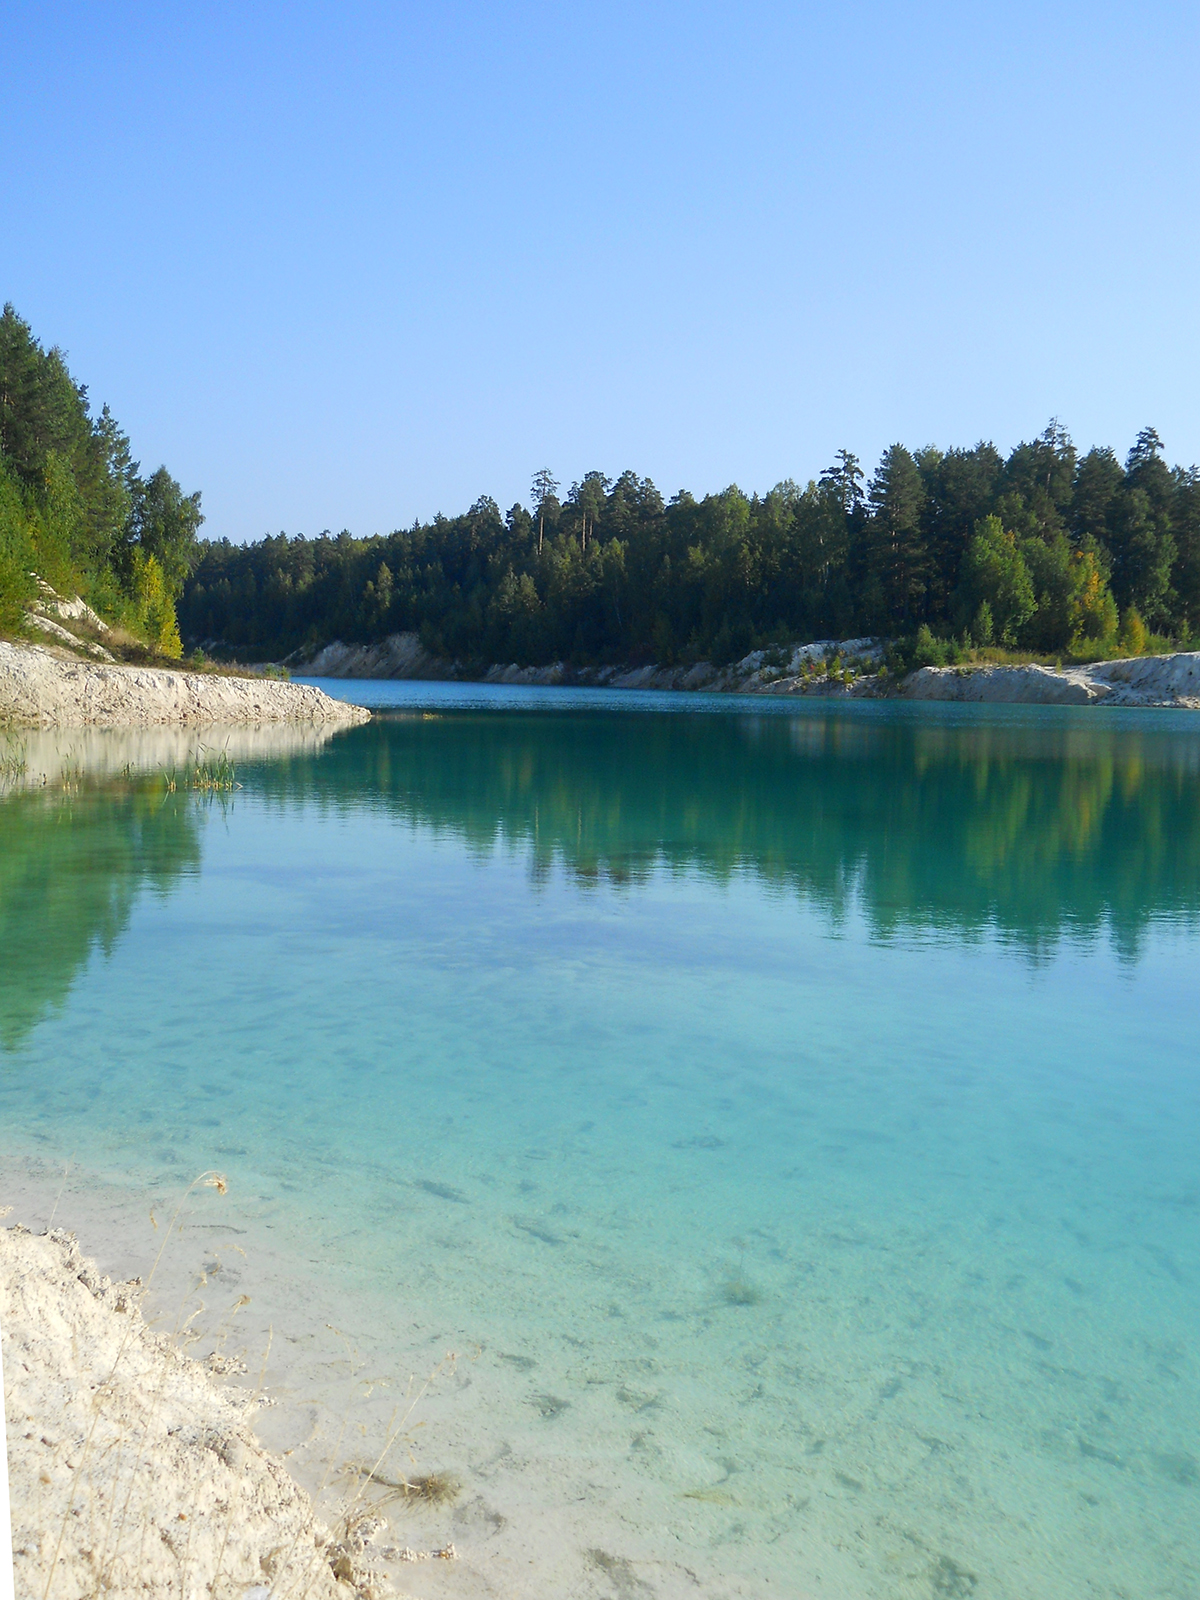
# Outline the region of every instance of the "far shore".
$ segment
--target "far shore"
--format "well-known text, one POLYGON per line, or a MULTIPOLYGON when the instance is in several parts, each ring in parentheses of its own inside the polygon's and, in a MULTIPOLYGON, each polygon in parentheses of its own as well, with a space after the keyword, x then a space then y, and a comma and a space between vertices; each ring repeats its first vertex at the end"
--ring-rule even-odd
MULTIPOLYGON (((702 662, 679 666, 637 665, 574 668, 562 662, 536 667, 496 664, 478 673, 426 653, 416 634, 396 634, 375 645, 331 643, 294 668, 314 678, 472 682, 520 686, 561 686, 846 699, 891 699, 969 703, 1200 709, 1200 651, 1136 657, 1063 667, 1034 664, 986 664, 920 668, 897 680, 885 670, 880 640, 820 640, 785 651, 757 651, 725 668, 702 662)), ((0 727, 35 729, 124 728, 301 725, 334 729, 368 722, 371 712, 309 684, 268 677, 125 665, 82 658, 58 646, 0 641, 0 727)))
POLYGON ((459 663, 429 654, 416 633, 399 633, 370 646, 332 642, 302 661, 289 657, 296 670, 315 678, 477 681, 492 684, 566 686, 805 697, 1027 704, 1200 708, 1200 651, 1136 657, 1058 668, 1035 664, 987 664, 947 667, 923 667, 897 680, 882 669, 884 644, 878 639, 818 640, 785 650, 758 650, 726 668, 703 662, 668 667, 654 664, 575 668, 562 661, 543 666, 493 665, 481 672, 467 672, 459 663))

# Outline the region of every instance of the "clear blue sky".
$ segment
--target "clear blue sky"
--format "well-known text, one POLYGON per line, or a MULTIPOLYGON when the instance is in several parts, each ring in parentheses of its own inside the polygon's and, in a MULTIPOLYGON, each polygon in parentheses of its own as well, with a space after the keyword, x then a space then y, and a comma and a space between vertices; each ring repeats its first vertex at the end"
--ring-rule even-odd
POLYGON ((254 537, 268 530, 382 532, 489 495, 509 506, 544 464, 567 484, 591 468, 649 474, 666 494, 815 476, 844 444, 873 464, 887 443, 1016 443, 1058 415, 1082 445, 1110 442, 1123 454, 1142 425, 1157 425, 1173 462, 1200 459, 1200 7, 1143 3, 573 4, 54 3, 7 0, 3 28, 1 291, 121 420, 146 467, 164 461, 188 490, 202 488, 209 536, 254 537))

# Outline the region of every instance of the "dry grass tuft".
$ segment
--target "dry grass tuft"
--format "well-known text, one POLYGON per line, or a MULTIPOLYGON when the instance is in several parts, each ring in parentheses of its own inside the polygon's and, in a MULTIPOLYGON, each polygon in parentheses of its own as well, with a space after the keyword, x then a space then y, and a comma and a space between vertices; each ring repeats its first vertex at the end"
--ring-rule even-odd
POLYGON ((391 1479, 363 1465, 356 1469, 362 1477, 393 1492, 392 1496, 408 1502, 436 1505, 448 1504, 454 1501, 462 1491, 462 1485, 459 1479, 450 1473, 435 1472, 398 1479, 391 1479))
POLYGON ((403 1493, 405 1498, 436 1505, 452 1503, 461 1492, 461 1482, 451 1474, 434 1472, 415 1476, 403 1482, 403 1493))

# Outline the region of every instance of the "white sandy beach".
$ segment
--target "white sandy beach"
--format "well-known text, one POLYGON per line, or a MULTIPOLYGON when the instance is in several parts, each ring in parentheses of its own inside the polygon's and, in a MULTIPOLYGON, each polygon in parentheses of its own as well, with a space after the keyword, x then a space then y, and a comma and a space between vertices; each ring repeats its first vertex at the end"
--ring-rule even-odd
POLYGON ((159 1596, 241 1595, 254 1585, 315 1597, 333 1595, 337 1586, 328 1560, 329 1533, 314 1522, 310 1499, 255 1439, 250 1424, 256 1401, 250 1390, 217 1387, 210 1370, 187 1358, 171 1339, 151 1331, 141 1319, 139 1282, 114 1284, 82 1256, 74 1239, 58 1230, 38 1236, 17 1228, 0 1229, 0 1320, 2 1324, 15 1585, 18 1596, 107 1594, 159 1596))
MULTIPOLYGON (((396 1366, 393 1329, 296 1260, 295 1241, 276 1242, 237 1199, 201 1189, 158 1269, 145 1309, 151 1324, 126 1370, 137 1380, 112 1413, 122 1428, 148 1428, 154 1436, 125 1521, 156 1530, 148 1585, 109 1589, 117 1597, 180 1595, 180 1566, 160 1534, 177 1539, 179 1509, 190 1517, 187 1568, 199 1582, 182 1600, 206 1600, 200 1569, 212 1567, 235 1505, 241 1532, 237 1564, 222 1563, 222 1600, 291 1600, 328 1593, 408 1600, 650 1600, 756 1600, 767 1594, 794 1600, 859 1593, 853 1562, 827 1548, 819 1564, 825 1583, 792 1582, 759 1550, 754 1577, 743 1572, 745 1549, 713 1550, 704 1527, 729 1513, 728 1497, 683 1502, 589 1451, 580 1456, 523 1398, 531 1377, 525 1369, 422 1321, 405 1336, 410 1368, 396 1366), (361 1583, 326 1585, 329 1551, 312 1564, 320 1585, 258 1577, 255 1565, 283 1543, 339 1536, 348 1509, 381 1519, 366 1549, 348 1551, 361 1583), (352 1468, 374 1458, 414 1399, 418 1402, 378 1475, 393 1482, 444 1471, 454 1484, 453 1496, 431 1502, 363 1482, 352 1468), (158 1330, 188 1320, 203 1300, 194 1360, 162 1353, 158 1330), (216 1377, 206 1363, 214 1345, 236 1365, 227 1378, 216 1377), (698 1525, 683 1544, 673 1524, 689 1506, 698 1525), (137 1397, 151 1384, 157 1412, 137 1397), (206 1508, 193 1519, 188 1499, 206 1508), (456 1559, 435 1559, 449 1545, 456 1559)), ((1 1232, 0 1278, 11 1283, 17 1255, 32 1255, 38 1300, 47 1295, 58 1336, 8 1406, 20 1548, 18 1600, 41 1600, 50 1549, 46 1531, 62 1526, 93 1389, 128 1326, 114 1304, 127 1295, 83 1262, 70 1241, 42 1236, 51 1212, 116 1279, 152 1268, 160 1233, 176 1195, 129 1190, 73 1167, 69 1179, 34 1159, 6 1161, 2 1200, 38 1233, 1 1232), (90 1363, 66 1355, 75 1325, 85 1329, 90 1363), (52 1487, 39 1482, 43 1457, 61 1462, 52 1487), (70 1425, 42 1421, 69 1412, 70 1425)), ((83 1529, 110 1503, 102 1476, 88 1471, 50 1598, 85 1595, 93 1537, 83 1529)), ((6 1371, 12 1371, 15 1320, 0 1298, 6 1371)), ((113 1459, 113 1488, 123 1496, 137 1452, 113 1459)), ((21 1347, 36 1341, 27 1321, 21 1347)))
POLYGON ((257 724, 307 722, 352 725, 369 720, 369 713, 307 686, 263 678, 242 678, 83 660, 58 647, 0 642, 0 722, 38 728, 101 726, 205 725, 225 723, 257 724))
POLYGON ((278 1456, 264 1449, 253 1426, 260 1408, 275 1404, 256 1387, 222 1381, 247 1370, 240 1360, 213 1351, 203 1363, 186 1355, 187 1329, 159 1333, 141 1317, 147 1287, 138 1279, 114 1282, 82 1253, 74 1236, 58 1228, 37 1235, 18 1225, 0 1229, 0 1298, 15 1589, 17 1597, 108 1595, 204 1600, 227 1596, 315 1600, 336 1595, 372 1600, 398 1592, 384 1569, 455 1562, 453 1545, 421 1550, 391 1541, 378 1487, 365 1478, 344 1479, 323 1501, 324 1521, 278 1456))

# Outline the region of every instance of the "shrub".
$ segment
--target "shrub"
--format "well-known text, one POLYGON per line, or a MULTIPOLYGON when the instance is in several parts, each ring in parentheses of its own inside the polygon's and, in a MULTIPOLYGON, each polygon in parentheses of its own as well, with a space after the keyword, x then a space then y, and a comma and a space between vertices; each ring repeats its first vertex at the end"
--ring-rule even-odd
POLYGON ((1012 646, 1037 609, 1033 579, 1014 534, 1005 530, 999 516, 992 515, 979 520, 963 560, 959 586, 959 611, 966 616, 973 616, 979 624, 984 607, 1001 644, 1012 646))
POLYGON ((1134 656, 1144 654, 1148 640, 1147 629, 1137 609, 1131 605, 1126 610, 1121 620, 1119 642, 1123 650, 1134 656))
POLYGON ((935 637, 927 624, 922 624, 918 630, 911 654, 912 668, 947 665, 947 642, 935 637))

